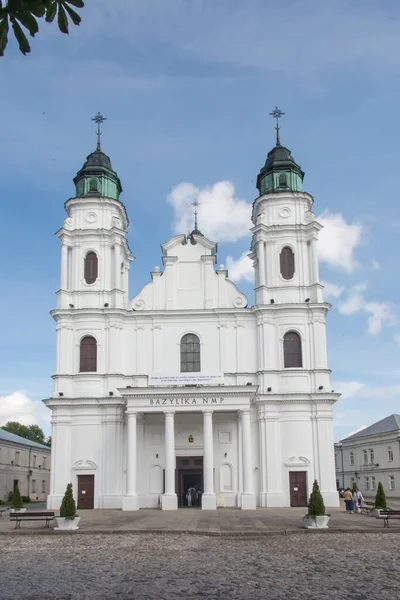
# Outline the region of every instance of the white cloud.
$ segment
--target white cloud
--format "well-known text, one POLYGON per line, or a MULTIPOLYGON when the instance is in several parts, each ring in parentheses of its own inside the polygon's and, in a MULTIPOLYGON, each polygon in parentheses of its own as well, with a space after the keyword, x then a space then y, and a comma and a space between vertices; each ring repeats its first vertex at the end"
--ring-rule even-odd
POLYGON ((234 185, 229 181, 221 181, 209 186, 200 189, 191 183, 183 182, 174 187, 167 198, 169 204, 174 208, 175 214, 174 230, 178 233, 186 233, 193 229, 194 216, 192 202, 196 200, 200 203, 198 210, 198 216, 199 228, 203 234, 214 241, 221 241, 234 242, 248 235, 251 224, 251 205, 244 200, 236 197, 234 185))
POLYGON ((230 279, 235 282, 242 280, 254 282, 254 271, 251 259, 248 256, 248 252, 246 251, 241 255, 239 259, 235 260, 230 256, 227 257, 226 261, 230 279))
POLYGON ((0 426, 4 425, 9 421, 17 421, 25 425, 37 424, 48 431, 51 413, 41 401, 32 401, 26 394, 21 391, 16 391, 8 395, 0 397, 0 426))
POLYGON ((373 259, 372 258, 371 265, 373 270, 380 270, 381 267, 379 262, 377 260, 373 259))
POLYGON ((321 283, 324 287, 324 297, 327 298, 338 298, 342 293, 344 289, 344 287, 333 283, 327 282, 321 280, 321 283))
POLYGON ((339 381, 334 383, 334 387, 336 392, 341 393, 341 399, 346 399, 351 398, 359 394, 366 386, 366 384, 356 381, 339 381))
POLYGON ((363 312, 367 314, 367 330, 370 335, 376 335, 380 333, 383 327, 393 325, 397 323, 397 318, 394 304, 390 302, 385 302, 367 301, 363 293, 366 288, 366 284, 359 284, 351 288, 347 298, 338 307, 340 313, 348 315, 359 312, 363 312))
POLYGON ((399 346, 400 344, 400 333, 395 333, 394 336, 394 340, 399 346))
POLYGON ((319 234, 319 238, 317 246, 319 260, 327 263, 333 268, 337 270, 342 270, 351 273, 357 265, 354 255, 355 250, 360 243, 363 224, 357 222, 351 223, 346 222, 342 214, 325 211, 317 219, 324 227, 319 234))

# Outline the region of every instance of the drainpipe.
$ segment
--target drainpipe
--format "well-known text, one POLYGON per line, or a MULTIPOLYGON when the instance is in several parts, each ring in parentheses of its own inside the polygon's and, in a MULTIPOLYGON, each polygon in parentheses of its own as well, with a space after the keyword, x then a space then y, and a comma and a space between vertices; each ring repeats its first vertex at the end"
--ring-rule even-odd
POLYGON ((341 456, 342 474, 342 489, 344 489, 344 467, 343 454, 343 450, 342 443, 340 443, 341 456))

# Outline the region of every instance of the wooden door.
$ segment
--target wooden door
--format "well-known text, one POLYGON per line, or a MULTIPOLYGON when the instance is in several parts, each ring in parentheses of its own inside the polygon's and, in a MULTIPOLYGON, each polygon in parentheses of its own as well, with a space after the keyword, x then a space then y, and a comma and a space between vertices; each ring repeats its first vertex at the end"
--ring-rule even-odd
POLYGON ((78 502, 77 509, 94 509, 94 475, 78 475, 78 502))
POLYGON ((297 471, 293 472, 289 472, 290 500, 290 507, 303 507, 307 506, 307 497, 306 472, 302 471, 297 471))

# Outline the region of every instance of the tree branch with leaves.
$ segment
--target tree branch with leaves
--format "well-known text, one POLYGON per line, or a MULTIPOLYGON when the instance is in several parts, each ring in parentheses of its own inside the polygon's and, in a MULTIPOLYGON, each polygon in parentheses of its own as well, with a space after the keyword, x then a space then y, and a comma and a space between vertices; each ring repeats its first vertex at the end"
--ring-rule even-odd
POLYGON ((75 25, 79 25, 81 21, 81 16, 71 7, 80 8, 84 8, 84 0, 0 0, 0 56, 3 56, 9 40, 8 35, 10 31, 10 26, 19 45, 20 51, 25 55, 31 51, 30 45, 24 30, 28 32, 31 37, 34 37, 39 30, 38 20, 45 18, 45 22, 52 23, 57 16, 58 29, 65 34, 69 34, 69 19, 75 25))

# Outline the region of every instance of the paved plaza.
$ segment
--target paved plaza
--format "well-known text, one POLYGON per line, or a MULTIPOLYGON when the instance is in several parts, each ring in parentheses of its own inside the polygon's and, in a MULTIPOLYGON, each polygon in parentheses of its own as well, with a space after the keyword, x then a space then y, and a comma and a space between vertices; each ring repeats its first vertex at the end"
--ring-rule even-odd
MULTIPOLYGON (((205 511, 195 508, 187 508, 174 511, 162 511, 158 509, 142 509, 138 511, 104 510, 79 510, 81 518, 79 534, 98 533, 176 533, 189 532, 193 534, 224 535, 264 535, 282 533, 307 532, 302 527, 302 518, 307 508, 272 508, 243 511, 239 509, 219 509, 215 511, 205 511)), ((383 531, 383 521, 363 514, 346 514, 344 507, 328 509, 332 516, 327 533, 337 531, 366 533, 383 531)), ((52 529, 46 530, 41 522, 27 522, 21 524, 21 530, 17 530, 6 514, 0 521, 0 534, 20 535, 36 533, 47 535, 58 535, 52 529)), ((400 519, 391 521, 389 529, 400 531, 400 519)), ((45 508, 40 505, 41 511, 45 508)))
POLYGON ((99 535, 40 536, 32 535, 0 536, 1 574, 0 598, 12 600, 25 599, 109 599, 164 600, 233 599, 302 600, 350 598, 354 600, 395 600, 400 598, 399 534, 357 534, 306 535, 302 534, 267 536, 255 538, 156 534, 130 534, 99 535))

